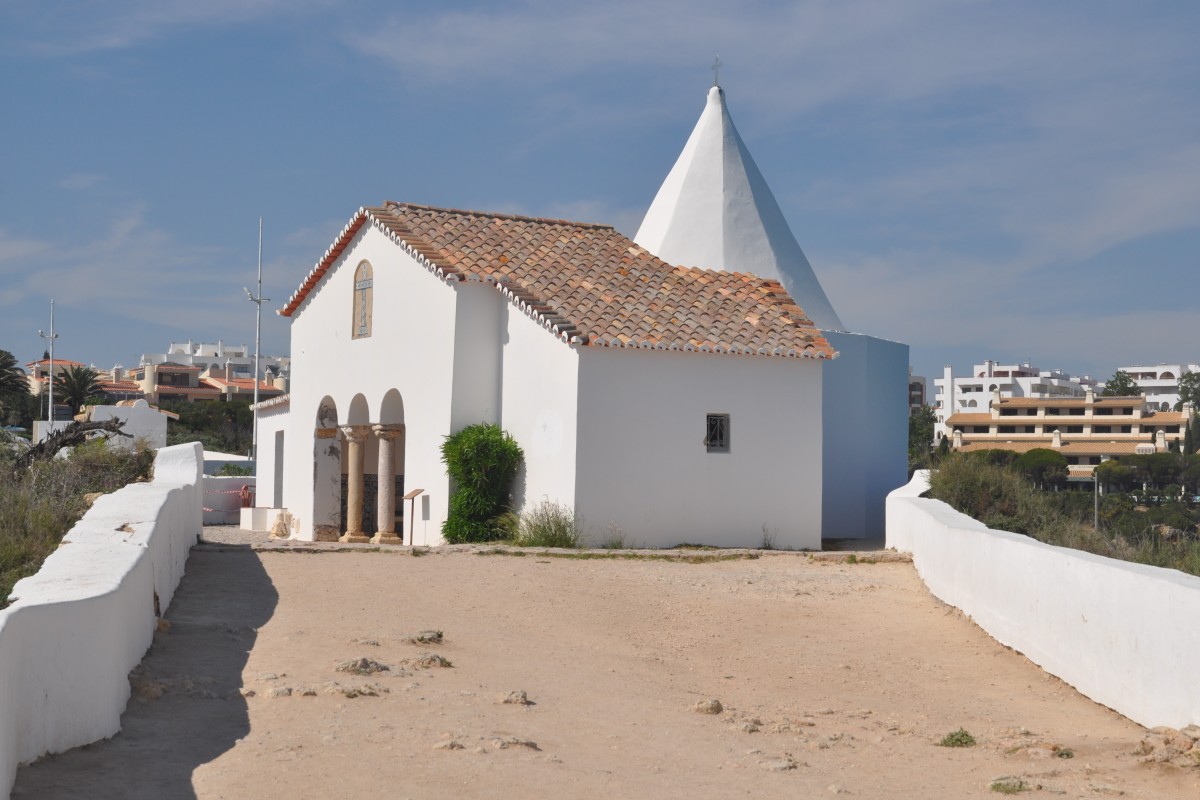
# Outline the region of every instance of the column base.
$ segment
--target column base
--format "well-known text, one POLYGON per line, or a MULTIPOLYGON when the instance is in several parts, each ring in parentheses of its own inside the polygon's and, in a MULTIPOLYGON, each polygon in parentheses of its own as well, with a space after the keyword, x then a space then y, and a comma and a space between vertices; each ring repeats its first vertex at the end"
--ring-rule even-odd
POLYGON ((328 525, 315 526, 313 540, 317 542, 335 542, 339 541, 340 531, 336 526, 328 525))
POLYGON ((339 537, 338 541, 342 543, 370 543, 372 539, 364 534, 366 533, 355 531, 348 531, 339 537))
POLYGON ((403 538, 394 532, 381 532, 375 534, 370 541, 375 544, 403 545, 403 538))

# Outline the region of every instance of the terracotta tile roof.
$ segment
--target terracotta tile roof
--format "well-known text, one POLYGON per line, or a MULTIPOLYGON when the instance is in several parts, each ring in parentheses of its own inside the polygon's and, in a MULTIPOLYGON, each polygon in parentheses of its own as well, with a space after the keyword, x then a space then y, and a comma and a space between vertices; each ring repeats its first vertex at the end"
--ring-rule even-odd
MULTIPOLYGON (((55 366, 65 366, 69 367, 78 366, 87 366, 81 362, 78 362, 59 358, 55 358, 53 361, 55 366)), ((29 367, 33 367, 39 365, 46 365, 50 364, 50 358, 44 358, 33 362, 29 362, 24 366, 29 367)))
POLYGON ((984 450, 1005 450, 1021 453, 1034 449, 1050 449, 1068 456, 1095 455, 1123 455, 1134 454, 1138 445, 1153 444, 1146 439, 1122 441, 1088 441, 1064 442, 1061 448, 1053 448, 1051 437, 1040 437, 1036 439, 1018 439, 993 441, 987 440, 966 442, 957 450, 965 452, 984 450))
POLYGON ((946 419, 946 425, 978 425, 995 423, 999 425, 1018 425, 1041 424, 1048 426, 1062 427, 1068 425, 1091 425, 1095 426, 1116 425, 1137 425, 1150 426, 1181 425, 1186 424, 1188 417, 1182 412, 1153 412, 1147 411, 1140 418, 1129 415, 1108 415, 1076 416, 1068 415, 1026 416, 1001 416, 993 418, 990 413, 956 413, 946 419))
MULTIPOLYGON (((226 379, 218 377, 203 378, 201 382, 222 390, 225 386, 231 386, 240 391, 253 392, 255 383, 254 379, 248 378, 240 378, 226 379)), ((276 388, 271 382, 261 381, 259 384, 259 392, 282 393, 283 390, 276 388)))
POLYGON ((1148 412, 1143 414, 1140 421, 1143 425, 1157 425, 1186 424, 1190 418, 1184 413, 1172 411, 1160 411, 1158 412, 1148 412))
POLYGON ((163 385, 157 386, 157 394, 160 396, 166 395, 187 394, 216 395, 221 394, 221 390, 208 386, 190 387, 163 385))
POLYGON ((778 282, 753 275, 671 266, 606 225, 437 208, 390 202, 381 207, 360 209, 279 313, 291 317, 365 224, 372 224, 434 274, 448 282, 479 281, 495 285, 511 302, 564 340, 579 345, 824 358, 836 357, 836 352, 778 282))
MULTIPOLYGON (((1083 407, 1088 405, 1086 397, 1038 398, 1005 398, 1001 400, 1001 406, 1018 407, 1058 406, 1069 407, 1083 407)), ((1099 406, 1139 406, 1145 398, 1141 395, 1122 397, 1102 397, 1097 394, 1094 398, 1093 404, 1099 406)))
POLYGON ((99 383, 101 391, 108 392, 141 392, 141 387, 139 383, 135 381, 103 381, 99 383))
POLYGON ((282 394, 278 396, 250 405, 251 410, 264 411, 290 405, 290 394, 282 394))
MULTIPOLYGON (((990 413, 956 413, 947 418, 946 425, 974 425, 989 424, 993 421, 990 413)), ((1023 419, 1036 419, 1031 417, 1023 419)), ((1020 418, 1011 418, 1014 419, 1022 419, 1020 418)))

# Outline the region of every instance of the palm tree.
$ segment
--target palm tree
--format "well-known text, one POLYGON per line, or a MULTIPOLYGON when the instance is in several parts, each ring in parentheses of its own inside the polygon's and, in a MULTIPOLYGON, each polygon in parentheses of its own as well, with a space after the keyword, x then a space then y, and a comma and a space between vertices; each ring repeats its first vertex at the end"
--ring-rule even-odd
POLYGON ((19 368, 13 355, 8 351, 0 349, 0 399, 13 395, 19 395, 28 394, 29 390, 27 381, 23 373, 19 368))
POLYGON ((57 392, 61 392, 61 399, 70 406, 73 414, 78 414, 85 402, 90 398, 100 394, 100 386, 96 372, 89 367, 79 366, 73 366, 55 376, 56 401, 58 398, 57 392))

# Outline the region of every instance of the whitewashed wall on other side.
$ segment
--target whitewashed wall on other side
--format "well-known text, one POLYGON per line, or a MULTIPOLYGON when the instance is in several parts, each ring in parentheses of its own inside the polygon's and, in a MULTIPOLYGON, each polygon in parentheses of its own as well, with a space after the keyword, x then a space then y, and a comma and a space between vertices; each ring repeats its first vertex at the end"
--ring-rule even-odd
POLYGON ((933 595, 965 612, 997 641, 1018 651, 1050 673, 1066 681, 1088 697, 1148 727, 1200 724, 1200 684, 1186 665, 1200 664, 1200 630, 1191 622, 1200 617, 1200 578, 1169 570, 1124 562, 1039 542, 1022 535, 990 529, 937 500, 917 497, 928 487, 928 473, 919 471, 908 485, 892 493, 887 500, 887 545, 912 554, 915 567, 933 595))
POLYGON ((152 483, 134 484, 100 498, 64 539, 65 545, 50 556, 38 573, 15 584, 10 607, 0 611, 0 774, 0 785, 7 796, 19 764, 107 737, 120 730, 120 717, 131 693, 127 674, 138 664, 152 641, 156 615, 165 611, 182 576, 189 552, 201 528, 202 449, 198 443, 163 448, 157 454, 152 483))
POLYGON ((579 357, 575 349, 512 306, 503 297, 505 336, 503 352, 503 404, 502 425, 516 440, 524 451, 524 462, 516 480, 514 490, 516 509, 528 510, 544 500, 574 508, 576 497, 577 455, 576 451, 578 371, 579 357))
POLYGON ((123 422, 123 431, 133 437, 108 436, 110 446, 131 449, 140 441, 144 442, 155 449, 165 447, 167 442, 167 416, 150 406, 145 400, 139 399, 131 406, 102 405, 91 407, 89 411, 91 420, 98 421, 115 418, 123 422))
POLYGON ((879 538, 885 535, 885 502, 889 492, 904 484, 907 474, 908 401, 908 346, 862 334, 822 331, 839 355, 826 364, 824 379, 824 463, 823 534, 825 538, 879 538))
MULTIPOLYGON (((257 413, 258 425, 258 449, 255 465, 256 477, 263 476, 263 483, 256 486, 255 507, 268 508, 281 508, 283 504, 283 481, 288 471, 285 455, 287 429, 289 422, 289 403, 283 400, 268 408, 260 408, 257 413)), ((309 462, 301 462, 292 468, 304 473, 312 473, 309 462)))
POLYGON ((243 489, 247 490, 252 504, 256 489, 256 478, 252 476, 216 476, 206 475, 203 479, 203 525, 234 525, 240 522, 243 503, 242 495, 243 489))
POLYGON ((585 518, 594 538, 604 539, 611 524, 635 546, 666 547, 689 543, 742 547, 762 547, 766 534, 778 548, 821 549, 822 446, 822 368, 827 365, 821 360, 615 349, 589 348, 580 351, 576 510, 585 518), (707 414, 729 414, 729 453, 708 452, 705 443, 707 414))

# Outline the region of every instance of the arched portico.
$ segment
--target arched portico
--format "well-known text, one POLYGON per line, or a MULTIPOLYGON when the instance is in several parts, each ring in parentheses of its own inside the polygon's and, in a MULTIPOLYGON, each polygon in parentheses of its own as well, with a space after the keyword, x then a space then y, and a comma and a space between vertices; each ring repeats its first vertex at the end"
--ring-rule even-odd
POLYGON ((402 513, 400 499, 403 495, 405 455, 404 403, 399 392, 392 388, 381 398, 378 415, 373 420, 367 398, 361 392, 351 399, 344 420, 340 421, 336 402, 328 395, 319 403, 314 430, 313 538, 317 541, 369 542, 399 544, 403 543, 403 529, 397 529, 398 512, 402 513))

